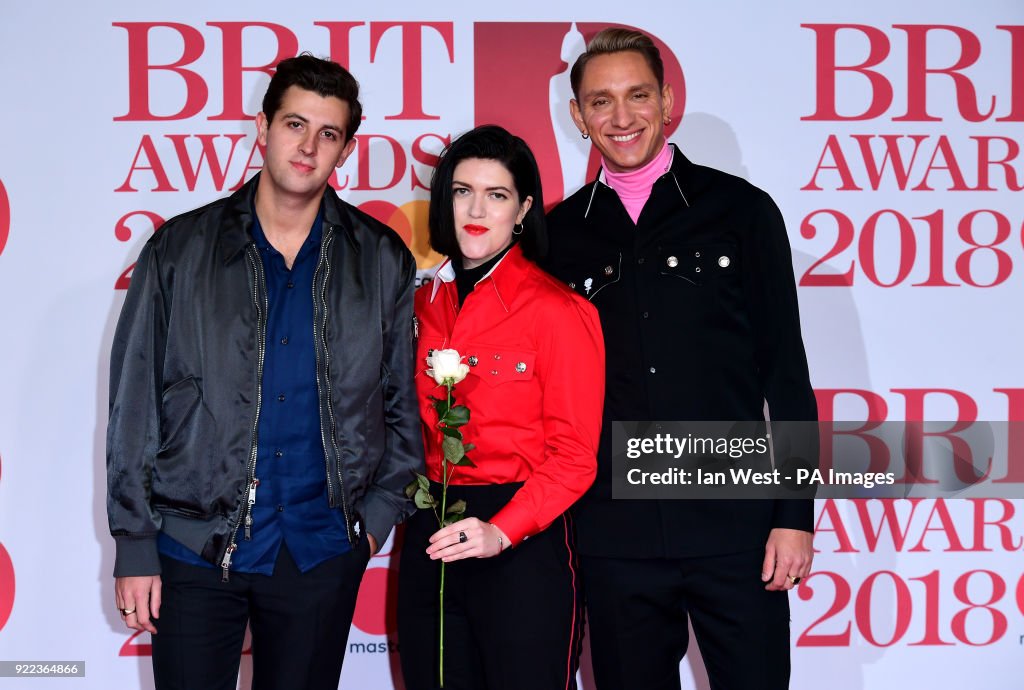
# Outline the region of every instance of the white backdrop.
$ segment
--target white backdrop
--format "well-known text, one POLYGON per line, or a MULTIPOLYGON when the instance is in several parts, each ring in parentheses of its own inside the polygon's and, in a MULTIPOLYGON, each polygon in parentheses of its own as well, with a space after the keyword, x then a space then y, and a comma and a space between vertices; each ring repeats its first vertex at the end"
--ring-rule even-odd
MULTIPOLYGON (((443 140, 481 122, 499 122, 528 138, 542 162, 549 204, 584 183, 588 151, 568 120, 568 66, 596 28, 613 21, 646 30, 660 39, 679 102, 671 137, 691 159, 743 176, 772 194, 788 220, 812 379, 826 419, 1024 420, 1021 295, 1024 278, 1024 5, 1018 0, 829 3, 681 2, 659 5, 600 0, 562 5, 526 0, 508 5, 394 2, 355 7, 345 3, 135 3, 101 0, 89 3, 7 3, 0 12, 3 105, 0 118, 0 660, 85 660, 86 680, 37 680, 32 687, 151 688, 148 636, 133 637, 122 626, 111 598, 112 546, 105 519, 103 445, 109 348, 128 270, 156 222, 225 194, 261 165, 252 122, 268 78, 259 67, 305 49, 346 63, 362 83, 365 114, 358 151, 336 179, 342 197, 389 222, 409 240, 423 270, 438 262, 425 246, 425 183, 443 140)), ((1024 639, 1024 501, 818 502, 815 572, 793 595, 794 688, 1019 688, 1024 639)), ((364 579, 341 686, 374 690, 399 687, 388 544, 364 579)), ((708 687, 694 647, 681 672, 687 689, 708 687)))

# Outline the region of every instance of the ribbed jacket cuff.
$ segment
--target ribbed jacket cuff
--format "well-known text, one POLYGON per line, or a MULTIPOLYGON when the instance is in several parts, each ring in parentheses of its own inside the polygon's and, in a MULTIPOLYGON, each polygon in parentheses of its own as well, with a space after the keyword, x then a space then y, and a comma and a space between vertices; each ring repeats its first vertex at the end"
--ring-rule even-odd
POLYGON ((161 571, 156 536, 146 537, 128 537, 115 537, 116 554, 113 576, 118 577, 143 576, 159 575, 161 571))

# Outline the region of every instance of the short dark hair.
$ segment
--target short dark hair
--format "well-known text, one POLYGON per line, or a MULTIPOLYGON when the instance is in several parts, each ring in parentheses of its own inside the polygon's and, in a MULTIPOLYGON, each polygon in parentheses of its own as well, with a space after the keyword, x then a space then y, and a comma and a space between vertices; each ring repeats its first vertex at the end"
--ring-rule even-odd
POLYGON ((577 58, 570 72, 570 83, 575 98, 579 100, 579 90, 587 63, 592 57, 626 51, 634 51, 640 53, 647 63, 656 78, 659 89, 664 86, 664 65, 659 50, 650 37, 638 31, 622 28, 606 28, 599 32, 588 42, 586 51, 577 58))
POLYGON ((452 188, 455 169, 460 162, 469 159, 495 160, 501 164, 510 172, 520 203, 527 197, 532 197, 532 203, 522 222, 523 230, 520 235, 513 235, 513 241, 521 245, 524 256, 535 262, 546 255, 548 244, 540 175, 535 157, 524 140, 495 125, 483 125, 466 132, 450 143, 442 152, 431 179, 428 221, 430 244, 435 251, 447 255, 454 262, 461 262, 462 255, 458 245, 454 217, 452 188))
POLYGON ((348 104, 349 110, 349 120, 345 127, 346 142, 352 138, 361 123, 362 109, 358 99, 359 85, 355 78, 340 64, 326 59, 317 58, 307 51, 297 56, 283 60, 277 65, 262 102, 262 111, 269 122, 273 122, 273 117, 280 107, 285 92, 293 85, 305 90, 314 92, 325 98, 333 96, 348 104))

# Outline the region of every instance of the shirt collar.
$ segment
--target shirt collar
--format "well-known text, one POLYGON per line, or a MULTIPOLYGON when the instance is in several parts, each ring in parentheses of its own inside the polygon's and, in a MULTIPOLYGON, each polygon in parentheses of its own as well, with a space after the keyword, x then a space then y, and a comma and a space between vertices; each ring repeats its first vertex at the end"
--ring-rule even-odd
MULTIPOLYGON (((529 260, 523 256, 521 247, 517 244, 511 247, 508 251, 476 284, 475 292, 480 289, 492 289, 503 309, 508 313, 510 304, 522 282, 522 273, 529 264, 529 260)), ((454 289, 455 272, 448 258, 437 270, 433 279, 430 300, 432 304, 443 285, 446 290, 454 289)))
MULTIPOLYGON (((296 261, 310 252, 318 249, 321 243, 323 235, 322 229, 324 212, 324 206, 322 202, 308 234, 296 257, 296 261)), ((253 222, 250 228, 253 242, 259 250, 269 249, 273 252, 278 252, 267 239, 255 210, 255 198, 254 196, 251 211, 253 222)))
MULTIPOLYGON (((671 177, 678 192, 685 206, 690 208, 690 204, 681 184, 680 179, 687 167, 693 165, 679 150, 675 143, 669 143, 671 155, 671 161, 667 175, 671 177)), ((593 183, 590 195, 584 214, 584 218, 588 218, 598 186, 602 185, 610 188, 606 182, 605 171, 603 165, 598 169, 598 174, 593 183)))

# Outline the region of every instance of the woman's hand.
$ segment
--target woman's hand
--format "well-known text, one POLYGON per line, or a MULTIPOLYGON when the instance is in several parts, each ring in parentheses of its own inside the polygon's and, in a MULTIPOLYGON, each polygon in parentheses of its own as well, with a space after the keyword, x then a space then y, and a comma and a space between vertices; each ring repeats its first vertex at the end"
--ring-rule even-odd
POLYGON ((445 563, 467 558, 486 558, 496 556, 511 544, 506 536, 496 525, 471 517, 457 522, 443 528, 432 535, 426 553, 434 560, 440 559, 445 563))

